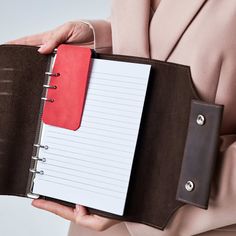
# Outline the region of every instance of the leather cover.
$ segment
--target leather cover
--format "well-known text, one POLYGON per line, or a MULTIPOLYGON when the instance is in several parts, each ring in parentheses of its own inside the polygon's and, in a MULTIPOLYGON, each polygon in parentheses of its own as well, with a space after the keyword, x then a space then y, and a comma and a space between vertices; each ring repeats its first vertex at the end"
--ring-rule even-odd
POLYGON ((31 163, 31 159, 35 137, 37 133, 37 125, 39 117, 39 113, 41 102, 41 98, 45 76, 45 72, 48 66, 49 58, 38 53, 35 47, 9 46, 3 45, 0 48, 0 195, 16 195, 25 196, 26 192, 29 175, 29 170, 31 163))
MULTIPOLYGON (((196 205, 200 204, 205 206, 208 200, 208 190, 210 186, 210 181, 214 168, 218 144, 218 136, 223 106, 203 104, 196 92, 191 78, 190 67, 148 59, 124 56, 96 54, 97 58, 109 60, 113 60, 151 64, 152 66, 136 150, 134 160, 126 203, 124 216, 120 217, 106 212, 90 209, 91 212, 108 217, 147 224, 163 230, 169 220, 176 210, 187 202, 196 205), (191 142, 193 135, 191 125, 197 121, 190 108, 196 109, 192 104, 192 100, 197 100, 197 108, 206 113, 206 124, 201 128, 205 131, 197 133, 197 140, 206 140, 206 142, 202 141, 192 147, 191 142), (192 198, 177 194, 178 186, 183 186, 188 178, 196 183, 201 182, 202 190, 192 198), (200 158, 193 160, 196 165, 192 165, 192 158, 206 152, 206 158, 200 158), (188 176, 188 166, 190 166, 194 176, 188 176), (207 165, 198 173, 199 167, 205 165, 208 158, 207 165), (202 176, 206 176, 207 180, 202 181, 202 176), (179 176, 185 176, 190 177, 185 179, 179 176)), ((30 184, 33 176, 28 174, 28 169, 34 162, 30 164, 34 140, 38 141, 40 128, 40 114, 43 104, 40 105, 42 93, 46 93, 42 88, 45 79, 44 72, 48 70, 48 64, 51 56, 43 56, 37 53, 37 48, 22 46, 0 46, 0 81, 7 79, 12 80, 14 90, 10 90, 13 95, 10 100, 0 95, 1 108, 0 125, 0 152, 1 156, 0 163, 0 194, 25 195, 30 191, 30 184)), ((60 203, 73 206, 73 204, 59 201, 60 203)), ((2 87, 5 93, 9 87, 2 87)), ((55 201, 59 200, 46 198, 55 201)))
POLYGON ((47 99, 53 102, 46 102, 43 113, 43 120, 46 124, 68 129, 72 130, 76 130, 80 127, 86 94, 88 81, 89 76, 88 76, 90 65, 92 51, 88 48, 83 48, 78 46, 68 45, 60 45, 57 52, 57 56, 55 62, 52 73, 60 76, 54 77, 52 76, 50 80, 50 86, 53 87, 55 86, 56 89, 48 89, 47 99))

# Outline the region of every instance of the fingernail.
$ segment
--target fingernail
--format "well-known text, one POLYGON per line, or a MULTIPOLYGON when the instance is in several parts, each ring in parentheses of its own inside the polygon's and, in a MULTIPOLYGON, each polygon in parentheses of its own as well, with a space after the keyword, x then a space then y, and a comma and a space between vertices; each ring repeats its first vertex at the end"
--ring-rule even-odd
POLYGON ((41 47, 40 49, 39 47, 38 52, 41 53, 42 51, 41 47))
POLYGON ((44 50, 45 46, 46 45, 42 45, 38 50, 38 52, 42 52, 44 50))

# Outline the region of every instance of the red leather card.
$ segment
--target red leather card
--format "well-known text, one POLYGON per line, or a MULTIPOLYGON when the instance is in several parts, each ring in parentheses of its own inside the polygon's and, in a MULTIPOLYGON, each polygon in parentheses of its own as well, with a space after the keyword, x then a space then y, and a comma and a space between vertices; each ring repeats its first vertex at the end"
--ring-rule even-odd
POLYGON ((57 55, 53 69, 52 74, 56 75, 58 76, 51 76, 50 83, 51 88, 48 88, 47 97, 48 101, 45 102, 45 104, 42 118, 44 123, 50 125, 72 130, 76 130, 80 127, 81 123, 83 110, 86 96, 89 77, 89 73, 91 58, 91 49, 77 46, 73 45, 60 45, 57 51, 57 55))

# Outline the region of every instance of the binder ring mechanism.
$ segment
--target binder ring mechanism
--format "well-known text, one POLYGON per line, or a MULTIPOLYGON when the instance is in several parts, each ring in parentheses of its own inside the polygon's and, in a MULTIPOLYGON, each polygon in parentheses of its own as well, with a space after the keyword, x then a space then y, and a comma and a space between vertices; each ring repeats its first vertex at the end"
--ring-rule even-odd
MULTIPOLYGON (((59 77, 60 75, 60 73, 45 72, 45 75, 51 77, 59 77)), ((40 99, 46 102, 50 102, 53 103, 54 101, 54 99, 50 98, 43 97, 40 99)), ((51 86, 47 84, 46 84, 42 86, 46 89, 57 89, 57 86, 51 86)))
POLYGON ((44 175, 44 171, 40 170, 40 171, 34 169, 30 169, 29 171, 34 174, 37 174, 44 175))
POLYGON ((34 143, 34 147, 38 148, 42 148, 46 150, 49 148, 47 145, 35 144, 34 143))
MULTIPOLYGON (((36 170, 36 164, 35 164, 33 169, 29 169, 30 172, 34 174, 38 174, 43 175, 44 173, 41 169, 41 171, 36 170)), ((36 162, 40 161, 41 162, 46 162, 46 158, 41 158, 37 156, 33 156, 32 159, 33 160, 36 162)), ((47 145, 35 144, 34 143, 34 147, 39 148, 37 149, 42 148, 46 150, 48 149, 48 146, 47 145)))
POLYGON ((36 156, 33 156, 32 159, 36 161, 46 162, 46 158, 40 158, 36 156))
MULTIPOLYGON (((39 148, 37 149, 42 148, 46 150, 48 149, 48 146, 47 145, 35 144, 34 143, 34 147, 39 148)), ((46 162, 46 158, 40 158, 36 156, 33 156, 32 159, 36 161, 46 162)))

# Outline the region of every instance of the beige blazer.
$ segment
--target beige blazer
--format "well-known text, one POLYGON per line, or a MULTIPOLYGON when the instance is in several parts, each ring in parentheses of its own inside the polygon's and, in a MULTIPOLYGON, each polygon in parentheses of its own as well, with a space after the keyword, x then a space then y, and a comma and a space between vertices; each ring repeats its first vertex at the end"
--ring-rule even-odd
MULTIPOLYGON (((124 236, 128 235, 137 236, 151 235, 156 236, 186 236, 193 235, 236 223, 236 0, 156 0, 151 5, 150 0, 114 0, 112 4, 112 12, 110 21, 92 21, 88 22, 94 30, 95 42, 95 48, 101 52, 112 52, 116 54, 122 54, 152 58, 189 65, 195 85, 200 95, 204 100, 225 105, 222 129, 221 131, 223 143, 221 149, 221 153, 218 170, 215 176, 208 210, 203 210, 192 206, 186 205, 178 210, 169 223, 165 231, 160 231, 144 225, 126 222, 116 226, 105 233, 93 233, 82 228, 71 227, 69 235, 101 235, 124 236), (158 7, 155 12, 152 6, 158 7)), ((206 235, 236 235, 236 231, 231 233, 228 228, 227 232, 215 231, 206 235)), ((230 230, 235 230, 232 226, 230 230)))

